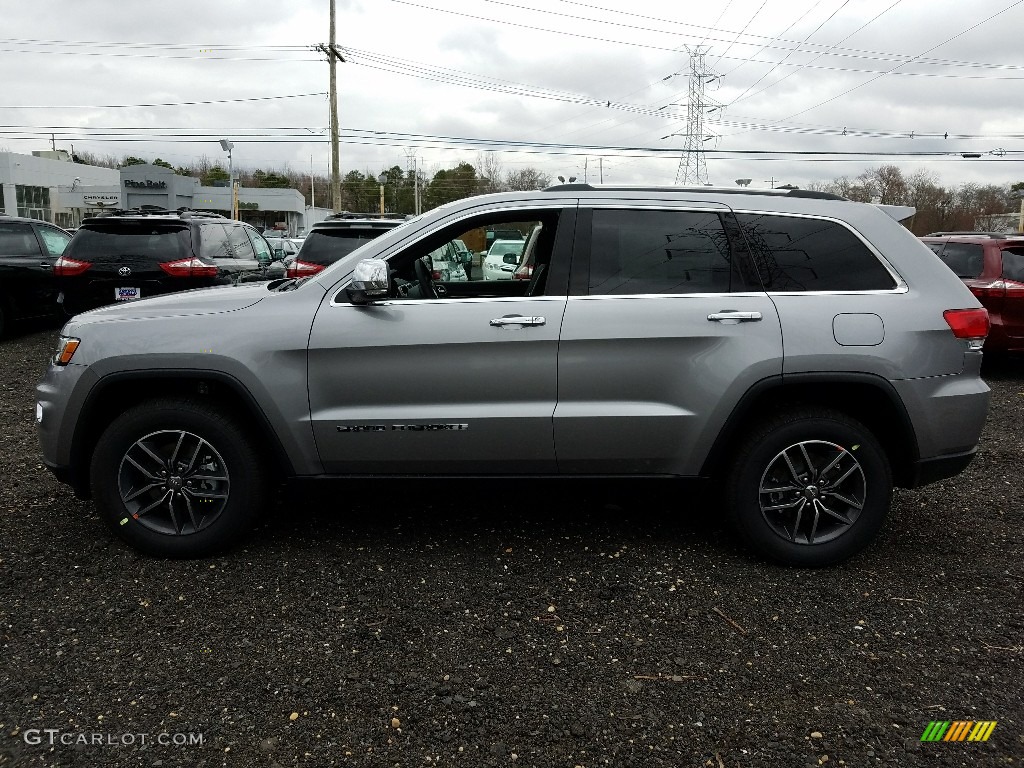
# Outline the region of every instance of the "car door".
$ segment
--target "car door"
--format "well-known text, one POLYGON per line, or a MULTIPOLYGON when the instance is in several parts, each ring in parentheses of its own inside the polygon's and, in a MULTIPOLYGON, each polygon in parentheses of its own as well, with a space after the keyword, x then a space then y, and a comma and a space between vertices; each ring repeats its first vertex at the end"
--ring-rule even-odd
MULTIPOLYGON (((326 297, 313 320, 308 353, 308 387, 313 430, 324 468, 328 473, 446 474, 469 475, 554 474, 556 467, 552 437, 552 416, 555 411, 559 330, 566 305, 567 266, 574 210, 544 212, 552 232, 551 264, 560 264, 566 279, 549 281, 543 295, 469 294, 437 299, 389 299, 365 306, 354 306, 337 289, 326 297)), ((390 257, 392 265, 417 254, 415 245, 390 257)), ((423 257, 438 244, 423 245, 423 257)))
POLYGON ((558 371, 558 402, 554 417, 555 448, 560 472, 570 474, 648 474, 697 475, 715 437, 734 406, 754 383, 782 372, 782 337, 775 307, 761 287, 729 209, 715 204, 676 209, 636 203, 580 209, 572 268, 572 285, 561 332, 558 371))
MULTIPOLYGON (((17 316, 25 316, 47 314, 56 309, 56 293, 53 271, 53 264, 59 254, 52 256, 45 240, 37 236, 32 224, 27 222, 5 221, 0 217, 0 287, 3 297, 17 316)), ((55 249, 57 238, 51 237, 55 249)))

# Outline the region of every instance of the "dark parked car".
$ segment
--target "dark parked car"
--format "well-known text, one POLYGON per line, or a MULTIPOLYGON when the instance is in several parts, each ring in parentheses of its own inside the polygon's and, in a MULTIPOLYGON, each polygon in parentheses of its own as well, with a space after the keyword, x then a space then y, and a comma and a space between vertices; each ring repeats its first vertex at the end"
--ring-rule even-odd
POLYGON ((992 329, 985 343, 986 352, 1024 352, 1024 237, 1005 233, 961 232, 937 232, 921 238, 963 281, 989 312, 992 329))
POLYGON ((274 251, 263 236, 252 226, 214 213, 194 211, 148 211, 132 210, 85 220, 54 267, 64 307, 71 314, 110 304, 190 289, 269 279, 268 268, 274 260, 274 251))
POLYGON ((0 336, 4 335, 13 322, 24 319, 57 315, 60 309, 57 300, 58 291, 54 277, 53 266, 72 237, 68 232, 49 223, 33 219, 0 215, 0 336))
POLYGON ((299 252, 295 257, 286 259, 287 276, 297 278, 312 276, 316 274, 364 244, 403 223, 408 217, 400 215, 389 215, 338 213, 321 222, 314 224, 303 241, 299 252))

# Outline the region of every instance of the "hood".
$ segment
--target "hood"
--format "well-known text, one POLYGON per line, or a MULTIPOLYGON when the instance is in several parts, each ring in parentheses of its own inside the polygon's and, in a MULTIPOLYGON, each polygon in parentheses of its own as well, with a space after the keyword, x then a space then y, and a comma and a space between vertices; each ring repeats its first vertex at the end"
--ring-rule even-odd
POLYGON ((256 304, 268 294, 268 283, 261 282, 242 285, 221 286, 177 292, 106 306, 77 315, 72 320, 77 323, 129 320, 192 315, 212 314, 237 311, 256 304))

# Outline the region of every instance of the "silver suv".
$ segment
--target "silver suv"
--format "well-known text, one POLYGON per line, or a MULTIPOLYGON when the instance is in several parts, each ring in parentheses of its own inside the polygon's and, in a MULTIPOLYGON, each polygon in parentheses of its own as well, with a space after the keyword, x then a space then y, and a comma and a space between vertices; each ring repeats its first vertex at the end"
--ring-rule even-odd
MULTIPOLYGON (((513 477, 699 479, 718 483, 728 519, 754 552, 785 563, 814 566, 838 562, 867 546, 884 522, 894 486, 910 487, 955 475, 972 460, 987 411, 989 391, 979 374, 989 316, 962 282, 896 219, 908 213, 812 192, 562 186, 540 191, 474 197, 443 206, 383 234, 312 277, 157 297, 83 313, 68 322, 38 392, 37 416, 45 463, 81 496, 91 497, 110 528, 141 551, 162 556, 200 556, 223 548, 250 529, 278 481, 350 477, 513 477), (496 228, 532 232, 530 280, 437 281, 425 257, 458 238, 476 250, 496 228)), ((679 493, 679 514, 708 514, 679 493)))

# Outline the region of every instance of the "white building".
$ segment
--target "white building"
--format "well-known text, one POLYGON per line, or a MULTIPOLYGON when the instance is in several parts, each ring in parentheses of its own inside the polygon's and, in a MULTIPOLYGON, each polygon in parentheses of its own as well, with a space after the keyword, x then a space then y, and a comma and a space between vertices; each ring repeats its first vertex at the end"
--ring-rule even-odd
MULTIPOLYGON (((144 205, 173 210, 184 208, 215 211, 227 216, 231 216, 231 189, 227 186, 201 186, 198 178, 176 175, 172 169, 148 164, 141 164, 112 169, 74 163, 66 151, 35 152, 31 155, 0 152, 0 212, 48 221, 64 227, 77 227, 84 217, 102 215, 104 210, 138 208, 144 205)), ((294 189, 240 187, 238 191, 239 207, 238 218, 261 229, 276 229, 289 236, 305 231, 313 222, 307 222, 305 200, 301 193, 294 189)))
POLYGON ((48 221, 61 226, 74 226, 78 224, 72 211, 72 202, 80 211, 78 222, 83 215, 96 215, 106 207, 118 207, 120 203, 120 175, 119 170, 74 163, 66 151, 35 152, 31 155, 0 152, 0 212, 48 221))

